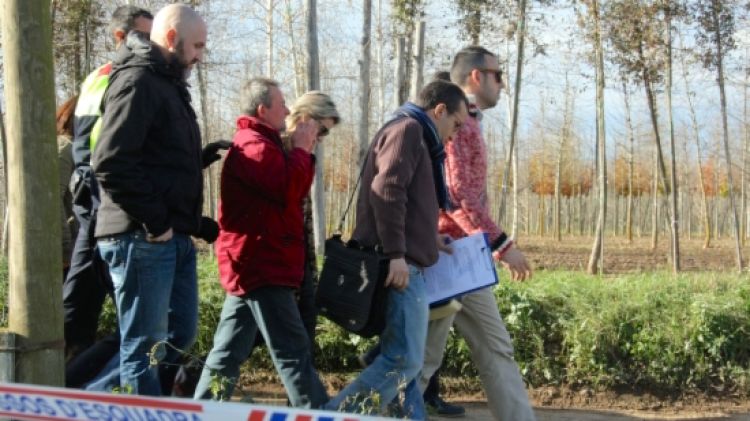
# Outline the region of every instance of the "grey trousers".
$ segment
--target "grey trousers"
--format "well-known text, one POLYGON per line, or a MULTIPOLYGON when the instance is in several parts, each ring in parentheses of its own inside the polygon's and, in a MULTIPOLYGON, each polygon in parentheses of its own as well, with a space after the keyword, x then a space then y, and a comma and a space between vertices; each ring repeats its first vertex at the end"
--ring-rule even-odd
POLYGON ((452 324, 465 340, 471 352, 472 359, 478 370, 483 384, 490 410, 496 420, 505 421, 522 421, 535 420, 535 416, 529 402, 527 393, 516 362, 513 357, 513 348, 511 338, 499 313, 492 289, 488 287, 466 295, 460 300, 463 305, 461 310, 447 317, 429 322, 424 364, 421 374, 420 387, 423 392, 430 378, 441 364, 447 339, 452 324))

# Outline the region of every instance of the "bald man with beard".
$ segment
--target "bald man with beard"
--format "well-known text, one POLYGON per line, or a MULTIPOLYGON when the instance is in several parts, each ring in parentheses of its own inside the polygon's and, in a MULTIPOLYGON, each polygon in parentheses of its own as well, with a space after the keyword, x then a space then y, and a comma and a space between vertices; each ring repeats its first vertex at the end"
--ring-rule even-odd
POLYGON ((211 162, 202 162, 200 134, 186 81, 192 67, 203 58, 207 34, 206 24, 194 10, 184 5, 172 4, 159 11, 154 18, 150 42, 142 34, 131 33, 118 53, 103 104, 102 131, 92 159, 94 172, 101 189, 101 203, 95 234, 101 256, 108 265, 114 286, 120 333, 120 351, 102 375, 88 389, 109 389, 118 386, 132 394, 161 395, 157 364, 175 362, 178 353, 167 342, 179 349, 188 349, 195 341, 198 312, 196 258, 192 235, 212 243, 218 235, 218 225, 214 220, 202 216, 202 169, 211 162))

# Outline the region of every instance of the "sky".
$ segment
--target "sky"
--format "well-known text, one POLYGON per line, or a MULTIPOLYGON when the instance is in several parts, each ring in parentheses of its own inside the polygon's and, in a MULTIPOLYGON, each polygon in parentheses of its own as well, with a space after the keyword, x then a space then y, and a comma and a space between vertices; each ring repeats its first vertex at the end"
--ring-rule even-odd
MULTIPOLYGON (((562 122, 566 74, 573 89, 575 98, 574 129, 583 146, 582 153, 592 154, 595 133, 594 82, 593 68, 587 61, 591 48, 581 35, 571 8, 544 6, 532 2, 528 23, 530 36, 544 49, 545 54, 534 54, 535 43, 528 42, 520 104, 519 132, 521 139, 531 144, 547 137, 554 138, 562 122)), ((266 74, 265 0, 208 0, 198 9, 208 17, 209 31, 207 76, 212 117, 231 133, 237 108, 237 93, 240 84, 251 76, 266 74)), ((358 119, 358 64, 362 31, 361 2, 349 0, 318 0, 318 22, 322 88, 333 95, 343 112, 344 124, 354 125, 358 119)), ((436 71, 448 68, 453 54, 468 42, 461 35, 457 11, 450 0, 428 1, 424 11, 427 28, 426 40, 425 81, 436 71)), ((395 107, 392 94, 393 68, 393 36, 388 22, 390 1, 373 0, 371 119, 375 122, 381 119, 378 97, 378 49, 382 48, 386 114, 395 107), (380 19, 384 31, 383 42, 378 42, 377 27, 380 19)), ((302 32, 304 17, 301 0, 276 0, 275 4, 274 77, 282 81, 290 101, 294 94, 290 48, 292 41, 287 34, 284 16, 289 4, 292 16, 298 54, 302 54, 304 43, 302 32)), ((716 139, 716 125, 719 120, 718 90, 714 74, 692 63, 687 69, 689 85, 699 118, 700 134, 709 147, 716 139)), ((743 117, 743 95, 747 83, 741 67, 747 67, 750 47, 750 28, 746 18, 736 22, 738 47, 727 59, 727 90, 731 128, 736 136, 743 117)), ((617 69, 611 64, 606 64, 605 106, 607 137, 610 144, 623 143, 627 133, 622 88, 616 77, 617 69)), ((677 129, 685 133, 690 121, 682 67, 676 62, 674 76, 673 109, 677 129)), ((633 123, 638 137, 651 142, 651 128, 642 86, 631 86, 633 123)), ((515 40, 507 40, 500 31, 482 33, 481 43, 509 62, 511 84, 514 76, 515 60, 515 40)), ((504 94, 497 107, 487 112, 488 131, 505 140, 508 132, 508 102, 504 94)), ((133 0, 133 3, 157 9, 164 1, 133 0)), ((666 116, 663 92, 659 99, 660 119, 666 116)), ((688 50, 692 42, 689 34, 685 39, 675 39, 678 46, 683 42, 688 50)), ((507 27, 507 22, 495 21, 496 26, 507 27)), ((94 61, 107 59, 99 56, 94 61)))

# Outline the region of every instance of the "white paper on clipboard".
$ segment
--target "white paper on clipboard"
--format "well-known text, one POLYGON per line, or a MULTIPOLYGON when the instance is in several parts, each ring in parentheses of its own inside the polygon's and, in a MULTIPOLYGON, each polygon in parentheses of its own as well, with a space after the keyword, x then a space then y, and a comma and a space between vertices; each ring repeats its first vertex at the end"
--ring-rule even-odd
POLYGON ((440 253, 437 263, 425 269, 424 273, 426 280, 426 295, 429 303, 434 303, 465 294, 469 292, 496 284, 498 279, 495 269, 490 246, 485 234, 479 233, 456 240, 451 243, 453 254, 440 253))

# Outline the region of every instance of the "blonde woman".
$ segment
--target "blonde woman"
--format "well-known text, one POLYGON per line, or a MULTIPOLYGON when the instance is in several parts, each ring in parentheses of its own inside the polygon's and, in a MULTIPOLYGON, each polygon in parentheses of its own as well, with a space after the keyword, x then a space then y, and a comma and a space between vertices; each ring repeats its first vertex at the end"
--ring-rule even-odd
MULTIPOLYGON (((325 93, 318 91, 310 91, 297 98, 290 110, 290 115, 286 118, 287 132, 283 138, 285 149, 289 151, 291 144, 290 139, 300 121, 306 121, 310 119, 317 121, 319 127, 317 141, 322 141, 324 137, 328 135, 331 129, 340 122, 340 116, 332 99, 325 93)), ((300 288, 298 299, 300 314, 314 349, 315 339, 315 329, 317 314, 314 302, 314 295, 318 274, 314 243, 312 211, 310 195, 304 200, 304 219, 306 251, 304 279, 300 288)))

